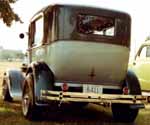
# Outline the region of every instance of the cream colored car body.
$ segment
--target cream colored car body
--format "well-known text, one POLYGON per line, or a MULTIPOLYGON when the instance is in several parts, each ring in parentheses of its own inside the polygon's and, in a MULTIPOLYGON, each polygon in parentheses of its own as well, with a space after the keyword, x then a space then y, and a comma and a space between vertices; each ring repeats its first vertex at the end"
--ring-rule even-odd
POLYGON ((48 64, 48 61, 50 65, 49 65, 52 70, 56 75, 56 79, 58 79, 64 81, 72 81, 76 82, 85 83, 85 84, 90 83, 108 85, 120 85, 119 81, 123 80, 126 74, 127 67, 129 54, 129 48, 117 45, 107 44, 103 43, 99 43, 78 41, 70 41, 68 42, 64 41, 60 41, 55 43, 51 46, 51 54, 47 61, 48 64), (91 72, 95 73, 93 75, 95 76, 91 77, 91 72))
POLYGON ((135 57, 135 59, 130 65, 129 63, 129 68, 134 71, 138 78, 139 79, 142 91, 150 91, 150 42, 146 42, 142 44, 137 53, 135 57))

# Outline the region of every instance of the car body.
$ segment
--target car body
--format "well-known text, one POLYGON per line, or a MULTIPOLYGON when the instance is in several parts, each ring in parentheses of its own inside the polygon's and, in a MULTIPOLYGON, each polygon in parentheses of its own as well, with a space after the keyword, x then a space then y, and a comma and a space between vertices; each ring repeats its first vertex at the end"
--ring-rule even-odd
MULTIPOLYGON (((51 29, 55 32, 54 36, 50 35, 44 39, 46 41, 40 41, 35 40, 35 44, 32 40, 33 36, 30 35, 29 48, 30 62, 37 61, 43 61, 49 66, 55 77, 55 82, 57 86, 62 85, 56 83, 63 83, 65 82, 73 86, 75 85, 80 86, 84 84, 88 84, 103 85, 109 89, 109 85, 112 89, 121 88, 121 82, 124 78, 126 74, 127 70, 129 54, 130 26, 130 17, 126 14, 124 14, 126 18, 120 16, 120 12, 115 12, 115 19, 114 14, 110 11, 102 10, 104 9, 98 11, 97 9, 85 7, 85 10, 82 9, 82 6, 77 7, 69 6, 57 6, 52 8, 56 10, 55 12, 58 17, 55 22, 57 27, 51 29), (98 20, 102 21, 106 20, 109 26, 106 26, 108 31, 113 33, 107 35, 90 33, 82 31, 86 25, 90 22, 90 18, 93 19, 93 23, 95 23, 94 17, 98 20), (87 24, 81 24, 89 20, 87 24), (99 11, 102 11, 100 14, 99 11), (106 11, 104 14, 103 11, 106 11), (117 30, 113 30, 117 28, 117 30), (125 32, 123 31, 128 30, 125 32)), ((31 32, 34 32, 35 29, 32 28, 40 20, 44 19, 44 17, 39 19, 41 14, 40 11, 37 15, 32 18, 30 25, 31 32)), ((101 28, 105 24, 101 24, 101 28)), ((40 30, 40 24, 38 28, 40 30)), ((42 27, 46 28, 49 26, 42 27)), ((42 29, 47 30, 49 29, 42 29)))
POLYGON ((139 48, 134 60, 132 63, 133 64, 130 64, 129 68, 134 71, 138 78, 140 82, 142 91, 150 91, 150 41, 149 41, 142 43, 142 44, 139 48))

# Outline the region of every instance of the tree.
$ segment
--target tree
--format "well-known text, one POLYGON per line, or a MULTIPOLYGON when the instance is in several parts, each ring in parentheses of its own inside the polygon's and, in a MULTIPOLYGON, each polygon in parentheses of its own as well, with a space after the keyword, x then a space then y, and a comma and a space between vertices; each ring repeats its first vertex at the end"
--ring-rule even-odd
POLYGON ((0 0, 0 17, 6 25, 10 27, 12 23, 12 21, 18 21, 22 23, 22 22, 20 18, 13 10, 10 5, 10 4, 14 4, 17 0, 0 0))

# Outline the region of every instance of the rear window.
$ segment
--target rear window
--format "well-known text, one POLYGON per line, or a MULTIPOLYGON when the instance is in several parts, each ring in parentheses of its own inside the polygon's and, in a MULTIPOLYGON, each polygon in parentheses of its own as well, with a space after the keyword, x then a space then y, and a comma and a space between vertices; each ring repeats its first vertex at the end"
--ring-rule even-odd
POLYGON ((115 20, 111 18, 102 16, 95 16, 91 15, 79 14, 77 17, 77 31, 82 34, 100 35, 103 36, 111 36, 111 37, 115 36, 115 20))

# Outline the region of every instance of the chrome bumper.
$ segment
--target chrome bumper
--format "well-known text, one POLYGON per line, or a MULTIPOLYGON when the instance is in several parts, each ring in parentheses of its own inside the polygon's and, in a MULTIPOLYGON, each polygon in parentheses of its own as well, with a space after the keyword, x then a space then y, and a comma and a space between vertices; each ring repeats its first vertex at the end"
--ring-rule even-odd
POLYGON ((53 101, 70 102, 88 102, 100 104, 107 104, 118 103, 135 105, 139 105, 139 108, 144 108, 144 105, 143 105, 146 100, 145 96, 139 95, 126 95, 110 94, 102 94, 88 93, 72 92, 53 91, 43 90, 41 90, 41 93, 40 100, 47 101, 53 101), (141 106, 142 104, 143 106, 141 106))

